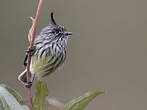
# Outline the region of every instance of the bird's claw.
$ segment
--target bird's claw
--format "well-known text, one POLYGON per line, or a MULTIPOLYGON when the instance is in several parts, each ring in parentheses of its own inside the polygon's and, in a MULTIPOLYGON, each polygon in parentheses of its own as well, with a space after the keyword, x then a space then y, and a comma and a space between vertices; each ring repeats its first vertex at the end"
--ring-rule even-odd
POLYGON ((31 88, 32 84, 32 82, 27 82, 29 83, 25 84, 26 89, 27 88, 31 88))
POLYGON ((32 47, 31 47, 26 50, 25 49, 26 54, 31 53, 33 53, 35 49, 35 46, 34 46, 32 47))

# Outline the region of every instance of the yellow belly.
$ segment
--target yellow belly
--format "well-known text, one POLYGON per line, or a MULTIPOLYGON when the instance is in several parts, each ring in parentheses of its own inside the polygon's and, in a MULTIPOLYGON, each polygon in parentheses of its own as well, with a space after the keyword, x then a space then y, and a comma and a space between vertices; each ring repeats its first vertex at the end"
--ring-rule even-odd
POLYGON ((51 56, 44 57, 40 58, 38 58, 34 56, 33 56, 31 60, 30 70, 33 75, 34 73, 36 77, 39 77, 43 76, 44 72, 43 74, 45 68, 47 65, 51 57, 51 56))

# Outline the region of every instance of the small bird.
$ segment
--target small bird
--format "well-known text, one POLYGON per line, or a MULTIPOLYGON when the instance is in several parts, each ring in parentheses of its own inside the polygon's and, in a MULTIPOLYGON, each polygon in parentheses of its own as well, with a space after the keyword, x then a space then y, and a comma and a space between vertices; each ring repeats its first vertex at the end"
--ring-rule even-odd
MULTIPOLYGON (((36 37, 34 43, 34 47, 32 51, 31 52, 31 58, 30 71, 31 75, 30 77, 30 81, 31 82, 27 83, 27 79, 26 75, 27 71, 26 69, 18 76, 18 80, 22 82, 26 87, 30 87, 32 84, 32 80, 33 82, 34 78, 41 79, 46 76, 50 74, 56 70, 61 64, 63 64, 66 58, 67 54, 67 48, 68 36, 73 34, 71 33, 73 32, 68 32, 65 27, 57 24, 56 23, 53 16, 53 13, 51 13, 51 24, 48 26, 42 29, 39 35, 37 36, 36 37)), ((26 60, 27 62, 27 54, 24 62, 25 67, 27 65, 26 60)))

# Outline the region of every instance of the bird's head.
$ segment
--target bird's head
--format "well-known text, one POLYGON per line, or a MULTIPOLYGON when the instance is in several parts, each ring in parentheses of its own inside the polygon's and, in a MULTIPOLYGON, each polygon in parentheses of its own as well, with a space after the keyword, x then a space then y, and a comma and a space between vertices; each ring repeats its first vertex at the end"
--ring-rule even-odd
POLYGON ((46 27, 43 29, 42 30, 40 34, 44 35, 45 34, 49 37, 56 37, 59 38, 57 37, 63 38, 61 37, 65 38, 63 37, 69 37, 67 36, 72 35, 72 32, 68 32, 66 28, 64 26, 60 25, 57 24, 54 18, 53 13, 52 11, 51 16, 51 21, 50 25, 46 27))
POLYGON ((54 18, 53 13, 52 11, 51 16, 51 23, 50 27, 51 29, 51 33, 52 33, 58 36, 58 35, 61 36, 67 36, 72 35, 72 32, 68 32, 66 28, 63 26, 57 24, 54 18))

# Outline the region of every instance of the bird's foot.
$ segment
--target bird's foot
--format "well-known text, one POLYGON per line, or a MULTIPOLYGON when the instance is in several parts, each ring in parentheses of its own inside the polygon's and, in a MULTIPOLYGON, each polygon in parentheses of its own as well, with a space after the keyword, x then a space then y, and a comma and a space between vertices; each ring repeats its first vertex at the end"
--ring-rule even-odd
POLYGON ((32 82, 29 82, 25 84, 26 89, 27 88, 31 88, 32 84, 32 82))
POLYGON ((26 54, 31 53, 33 53, 35 49, 35 46, 33 46, 25 50, 26 54))

